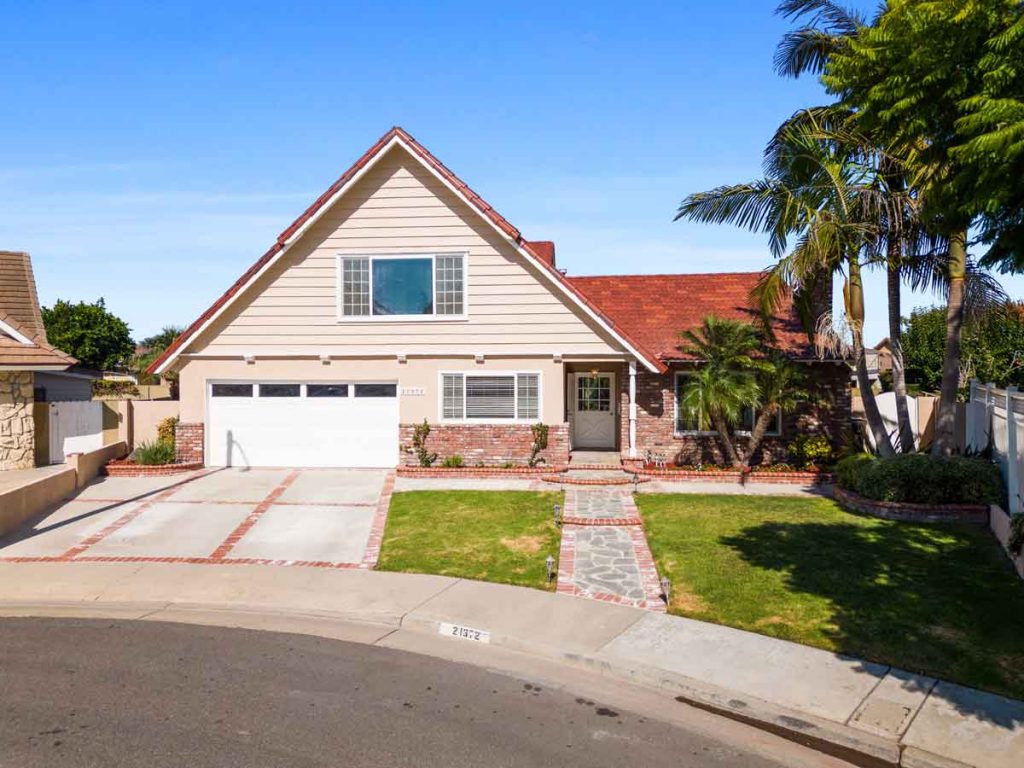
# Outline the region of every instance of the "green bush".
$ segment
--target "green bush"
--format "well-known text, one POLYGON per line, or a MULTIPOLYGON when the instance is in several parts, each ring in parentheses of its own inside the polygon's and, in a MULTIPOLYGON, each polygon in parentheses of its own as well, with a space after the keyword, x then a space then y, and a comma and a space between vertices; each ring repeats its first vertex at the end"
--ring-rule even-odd
POLYGON ((423 467, 429 467, 433 465, 439 455, 435 452, 431 452, 427 449, 426 445, 431 429, 426 417, 423 422, 415 426, 412 440, 413 448, 420 466, 423 467))
POLYGON ((788 445, 787 452, 791 463, 798 467, 806 467, 811 465, 819 467, 828 465, 832 461, 833 455, 832 446, 828 438, 820 434, 800 434, 788 445))
POLYGON ((936 458, 923 454, 907 454, 885 459, 859 454, 843 460, 837 465, 837 480, 840 486, 871 499, 883 501, 935 504, 984 504, 1001 502, 1003 495, 1002 478, 997 467, 984 459, 958 456, 947 458, 936 458))
POLYGON ((161 465, 173 463, 175 459, 175 449, 174 444, 159 440, 154 442, 140 444, 134 451, 133 457, 136 463, 142 465, 161 465))
POLYGON ((464 460, 462 456, 458 454, 454 454, 445 458, 442 463, 442 466, 446 468, 459 468, 464 466, 464 460))
POLYGON ((173 447, 176 439, 176 427, 179 421, 179 417, 168 417, 159 423, 157 429, 158 441, 168 443, 173 447))

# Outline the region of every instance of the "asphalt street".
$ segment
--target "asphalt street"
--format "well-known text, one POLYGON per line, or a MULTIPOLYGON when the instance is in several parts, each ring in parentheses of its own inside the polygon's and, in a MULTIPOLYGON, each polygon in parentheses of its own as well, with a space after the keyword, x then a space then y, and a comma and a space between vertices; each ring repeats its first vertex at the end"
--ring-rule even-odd
MULTIPOLYGON (((432 767, 641 766, 771 768, 794 765, 787 749, 774 756, 744 746, 746 727, 732 723, 717 735, 625 711, 613 701, 598 701, 471 666, 389 649, 306 636, 188 625, 100 620, 0 619, 0 767, 166 766, 257 766, 432 767)), ((836 766, 834 759, 822 757, 821 765, 836 766)))

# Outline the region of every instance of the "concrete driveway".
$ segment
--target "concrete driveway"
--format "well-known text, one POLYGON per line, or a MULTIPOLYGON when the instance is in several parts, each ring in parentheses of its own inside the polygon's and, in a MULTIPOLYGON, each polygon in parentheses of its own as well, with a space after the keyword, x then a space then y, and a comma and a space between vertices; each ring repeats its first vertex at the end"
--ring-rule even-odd
POLYGON ((329 567, 372 567, 375 563, 394 479, 389 470, 325 469, 219 469, 161 478, 100 478, 50 512, 0 540, 0 560, 109 561, 290 564, 329 567))

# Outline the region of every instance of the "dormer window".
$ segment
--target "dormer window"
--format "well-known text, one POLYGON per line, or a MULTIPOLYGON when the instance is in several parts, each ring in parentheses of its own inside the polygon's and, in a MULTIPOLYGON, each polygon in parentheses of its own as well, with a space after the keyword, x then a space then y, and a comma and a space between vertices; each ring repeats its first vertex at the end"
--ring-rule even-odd
POLYGON ((358 319, 377 318, 386 319, 460 318, 465 316, 466 301, 465 254, 424 254, 339 256, 339 319, 358 319))

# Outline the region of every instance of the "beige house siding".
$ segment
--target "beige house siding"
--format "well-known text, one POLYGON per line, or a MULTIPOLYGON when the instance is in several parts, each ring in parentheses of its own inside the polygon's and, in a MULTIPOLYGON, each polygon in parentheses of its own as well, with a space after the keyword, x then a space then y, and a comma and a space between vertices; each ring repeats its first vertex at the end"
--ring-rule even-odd
POLYGON ((504 372, 539 372, 541 376, 541 420, 549 425, 564 422, 564 367, 550 358, 511 358, 488 360, 481 364, 463 358, 410 358, 405 364, 393 359, 356 359, 336 360, 326 365, 315 359, 257 359, 252 365, 240 360, 220 360, 194 359, 187 362, 180 372, 180 420, 185 423, 199 423, 205 421, 206 385, 209 381, 349 382, 354 381, 397 382, 400 388, 422 388, 423 395, 399 394, 399 417, 402 424, 419 423, 425 418, 432 423, 439 422, 439 375, 443 372, 458 372, 496 374, 504 372))
POLYGON ((312 226, 267 274, 189 346, 187 353, 235 355, 327 354, 352 356, 394 353, 444 355, 483 353, 493 355, 623 355, 621 346, 602 332, 531 266, 481 218, 401 147, 394 147, 312 226), (468 320, 337 321, 337 258, 339 254, 467 252, 468 320))

